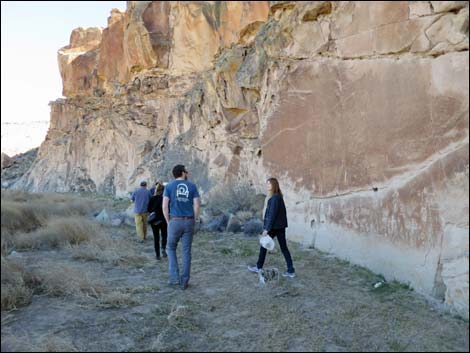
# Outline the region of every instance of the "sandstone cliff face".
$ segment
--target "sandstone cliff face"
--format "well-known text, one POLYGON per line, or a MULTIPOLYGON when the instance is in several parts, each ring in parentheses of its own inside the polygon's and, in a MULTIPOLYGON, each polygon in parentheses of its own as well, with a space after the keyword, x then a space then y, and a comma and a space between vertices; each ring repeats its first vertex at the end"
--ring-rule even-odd
POLYGON ((131 1, 125 14, 114 8, 108 20, 108 27, 102 31, 94 28, 85 30, 80 28, 72 33, 70 45, 59 50, 59 63, 64 85, 64 95, 68 97, 82 94, 99 96, 105 93, 114 93, 119 86, 128 82, 134 74, 146 69, 161 68, 174 75, 198 72, 212 68, 214 55, 221 49, 228 47, 237 42, 240 33, 246 26, 258 21, 262 22, 267 19, 269 7, 267 2, 181 2, 159 1, 131 1))
POLYGON ((34 166, 16 186, 32 190, 90 190, 125 195, 142 179, 169 178, 169 170, 176 162, 186 163, 204 193, 218 182, 247 180, 262 190, 266 177, 275 175, 281 182, 289 212, 289 237, 366 266, 386 276, 410 283, 418 291, 445 300, 455 311, 468 318, 469 190, 468 125, 469 121, 468 2, 227 2, 153 2, 130 2, 125 13, 114 11, 105 30, 75 30, 69 45, 58 52, 66 99, 51 103, 51 126, 34 166))

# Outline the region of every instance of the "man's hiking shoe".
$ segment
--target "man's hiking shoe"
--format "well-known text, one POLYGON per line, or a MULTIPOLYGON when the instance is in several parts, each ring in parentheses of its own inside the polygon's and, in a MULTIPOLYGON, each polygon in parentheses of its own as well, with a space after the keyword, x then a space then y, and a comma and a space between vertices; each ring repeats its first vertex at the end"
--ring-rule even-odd
POLYGON ((260 271, 261 270, 256 267, 258 266, 248 266, 248 270, 255 273, 259 273, 260 271))
POLYGON ((187 282, 182 284, 181 283, 181 288, 182 290, 186 290, 188 288, 189 284, 187 282))
POLYGON ((294 278, 296 276, 295 273, 291 272, 285 272, 281 275, 284 277, 294 278))

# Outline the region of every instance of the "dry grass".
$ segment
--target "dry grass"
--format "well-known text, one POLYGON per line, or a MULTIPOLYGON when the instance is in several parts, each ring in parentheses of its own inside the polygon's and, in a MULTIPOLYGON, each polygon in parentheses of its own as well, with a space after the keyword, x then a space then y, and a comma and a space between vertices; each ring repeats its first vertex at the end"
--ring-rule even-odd
POLYGON ((200 322, 202 320, 198 316, 198 311, 202 308, 194 302, 187 303, 187 305, 183 305, 173 302, 172 304, 168 303, 161 305, 154 309, 150 315, 157 324, 158 322, 158 326, 164 328, 150 344, 151 351, 155 351, 159 352, 166 351, 178 351, 185 350, 188 348, 185 343, 182 344, 178 337, 185 336, 189 337, 196 333, 200 333, 202 326, 200 322))
POLYGON ((67 193, 29 193, 16 190, 2 190, 1 199, 19 203, 28 203, 39 206, 46 210, 51 214, 58 214, 67 215, 81 213, 79 214, 84 214, 97 205, 97 201, 81 197, 79 195, 67 193))
POLYGON ((1 224, 2 232, 5 230, 12 233, 14 232, 23 231, 27 232, 44 225, 47 220, 47 213, 41 209, 37 209, 37 206, 29 204, 3 200, 3 192, 2 190, 1 211, 1 224))
MULTIPOLYGON (((93 271, 93 275, 86 276, 86 283, 69 292, 57 288, 57 284, 45 281, 39 274, 35 274, 50 291, 45 294, 66 296, 68 300, 60 301, 43 297, 44 308, 32 306, 17 314, 18 321, 11 320, 2 331, 1 335, 22 325, 30 330, 29 336, 37 349, 41 328, 48 333, 59 332, 61 337, 74 337, 73 344, 82 351, 149 351, 302 351, 396 351, 468 351, 468 324, 446 314, 433 311, 424 299, 403 285, 393 282, 376 289, 372 285, 382 278, 365 269, 331 257, 311 249, 303 249, 297 244, 289 243, 298 275, 295 279, 280 278, 261 287, 257 276, 247 271, 246 265, 255 263, 259 246, 256 238, 223 234, 209 234, 201 232, 194 240, 191 283, 188 291, 167 287, 166 264, 159 262, 152 263, 142 269, 73 262, 71 265, 93 271), (38 319, 38 315, 53 319, 57 313, 57 304, 65 309, 62 319, 73 323, 65 330, 62 322, 44 328, 44 319, 38 319), (90 329, 90 317, 97 318, 90 329), (31 315, 31 322, 27 321, 25 312, 31 315)), ((266 267, 284 269, 285 263, 282 253, 267 255, 266 267)), ((131 247, 145 251, 152 245, 129 242, 131 247)), ((51 261, 71 261, 56 253, 51 261)), ((49 261, 38 264, 42 269, 50 268, 49 261)), ((58 275, 55 269, 55 277, 70 276, 69 270, 58 275)))
POLYGON ((39 345, 38 343, 37 351, 42 352, 78 352, 79 350, 67 339, 56 336, 46 336, 40 340, 39 345))
POLYGON ((74 297, 86 302, 92 299, 100 299, 101 295, 105 294, 104 287, 95 280, 90 279, 89 274, 78 269, 70 265, 62 265, 49 262, 41 263, 35 268, 28 268, 16 261, 5 259, 2 257, 1 278, 1 306, 2 310, 12 310, 30 303, 33 294, 42 294, 54 297, 74 297))
POLYGON ((26 333, 21 335, 13 334, 8 334, 4 336, 2 334, 2 343, 5 342, 8 347, 11 351, 28 352, 76 352, 81 351, 68 339, 64 338, 54 335, 45 335, 39 338, 37 342, 33 342, 26 333))
POLYGON ((91 212, 98 204, 94 201, 81 198, 77 195, 48 193, 37 193, 32 194, 19 191, 7 190, 2 190, 1 195, 1 225, 2 231, 7 230, 13 233, 20 232, 29 232, 37 228, 45 225, 49 219, 57 218, 59 216, 70 216, 85 215, 91 212))
POLYGON ((34 289, 35 293, 48 295, 54 297, 75 297, 83 300, 87 300, 91 298, 96 299, 105 291, 101 283, 91 278, 89 273, 83 271, 70 265, 63 265, 52 263, 43 263, 40 267, 32 271, 32 276, 34 279, 34 289))
POLYGON ((33 295, 46 295, 52 297, 58 297, 73 298, 81 303, 102 308, 112 308, 127 307, 139 304, 139 301, 127 290, 122 291, 108 288, 103 285, 102 281, 92 277, 91 273, 82 270, 72 265, 58 264, 50 262, 39 263, 36 267, 27 269, 22 265, 2 257, 1 282, 2 286, 1 297, 1 306, 2 310, 13 310, 29 304, 33 295))
POLYGON ((245 258, 253 256, 257 253, 257 249, 253 248, 253 246, 245 241, 239 239, 235 239, 232 241, 228 241, 223 245, 217 248, 220 253, 224 256, 228 256, 236 258, 245 258))
POLYGON ((73 258, 77 260, 91 261, 95 261, 103 263, 110 263, 114 265, 121 265, 142 266, 147 262, 147 258, 139 254, 133 246, 130 246, 129 240, 120 238, 114 238, 109 235, 109 232, 113 229, 108 228, 106 232, 104 228, 99 232, 86 243, 79 246, 73 247, 73 258))
POLYGON ((130 294, 112 290, 105 290, 101 284, 91 279, 89 273, 80 270, 78 266, 48 262, 41 262, 28 267, 20 263, 18 257, 11 260, 4 258, 12 250, 45 250, 59 248, 71 249, 73 258, 77 259, 111 263, 115 265, 127 265, 142 266, 148 259, 137 253, 136 249, 130 245, 128 239, 114 239, 109 228, 97 224, 83 215, 90 212, 92 206, 97 204, 92 201, 81 199, 74 195, 50 194, 30 194, 7 190, 2 192, 2 280, 1 285, 2 291, 1 304, 2 310, 12 310, 30 303, 33 294, 41 294, 53 297, 71 297, 104 308, 109 308, 134 305, 138 302, 132 298, 130 294))
POLYGON ((11 244, 17 249, 40 249, 59 248, 71 245, 76 245, 89 240, 97 236, 98 232, 98 229, 96 224, 83 217, 73 218, 59 218, 48 221, 46 225, 30 233, 21 233, 8 237, 11 244))
MULTIPOLYGON (((295 279, 283 278, 260 285, 258 277, 246 269, 256 262, 259 247, 258 238, 231 234, 199 232, 194 238, 190 287, 185 291, 167 286, 167 263, 153 260, 153 246, 152 242, 136 243, 134 229, 97 226, 97 233, 80 243, 69 247, 66 243, 59 245, 60 251, 27 251, 2 261, 2 310, 10 310, 27 304, 33 294, 44 295, 27 308, 2 315, 2 350, 27 351, 99 351, 266 351, 468 351, 468 323, 444 313, 433 310, 427 302, 405 285, 393 281, 375 289, 373 284, 384 278, 365 269, 314 250, 289 242, 297 274, 295 279), (4 344, 11 336, 19 337, 21 345, 4 344), (21 260, 26 265, 16 264, 21 260)), ((267 255, 265 268, 285 269, 285 262, 281 252, 267 255)), ((39 229, 29 232, 39 236, 39 229)))
POLYGON ((2 255, 1 260, 1 310, 12 310, 22 306, 28 305, 31 301, 33 290, 27 286, 26 273, 24 267, 6 259, 2 255))
POLYGON ((139 304, 139 301, 134 298, 131 294, 127 293, 123 293, 119 291, 110 291, 112 292, 102 294, 99 299, 96 305, 97 307, 109 309, 110 308, 120 308, 132 306, 139 304))

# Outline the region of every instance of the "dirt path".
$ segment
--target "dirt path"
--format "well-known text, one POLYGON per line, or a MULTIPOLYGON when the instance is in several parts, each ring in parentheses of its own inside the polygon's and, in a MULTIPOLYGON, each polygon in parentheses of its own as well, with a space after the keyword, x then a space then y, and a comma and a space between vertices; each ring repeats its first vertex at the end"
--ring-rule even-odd
MULTIPOLYGON (((256 238, 247 238, 242 235, 198 233, 193 244, 192 276, 189 289, 185 291, 167 286, 167 260, 157 261, 154 256, 152 236, 145 244, 136 243, 132 227, 116 228, 104 227, 114 238, 124 239, 144 257, 142 261, 131 265, 73 259, 74 250, 22 252, 19 257, 27 266, 43 267, 52 263, 86 272, 90 281, 98 283, 113 294, 105 300, 87 296, 35 296, 29 306, 8 313, 2 312, 2 351, 42 350, 119 351, 469 351, 469 323, 433 307, 420 296, 404 286, 393 283, 375 290, 372 285, 380 278, 368 271, 310 249, 303 249, 298 244, 289 243, 298 275, 295 279, 281 278, 261 286, 256 275, 247 271, 246 266, 256 262, 258 247, 256 238)), ((281 252, 267 256, 266 267, 284 269, 284 261, 281 252)))

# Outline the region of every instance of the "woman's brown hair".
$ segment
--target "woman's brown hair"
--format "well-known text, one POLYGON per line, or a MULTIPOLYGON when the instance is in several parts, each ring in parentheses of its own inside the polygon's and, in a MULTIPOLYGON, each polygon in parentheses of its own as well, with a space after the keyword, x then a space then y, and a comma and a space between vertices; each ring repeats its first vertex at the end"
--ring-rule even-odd
POLYGON ((155 196, 161 195, 163 193, 164 187, 162 183, 160 182, 156 182, 156 186, 155 190, 154 195, 155 196))
POLYGON ((269 182, 272 186, 272 194, 278 194, 282 197, 283 195, 281 190, 279 184, 278 180, 275 178, 270 178, 266 181, 269 182))

